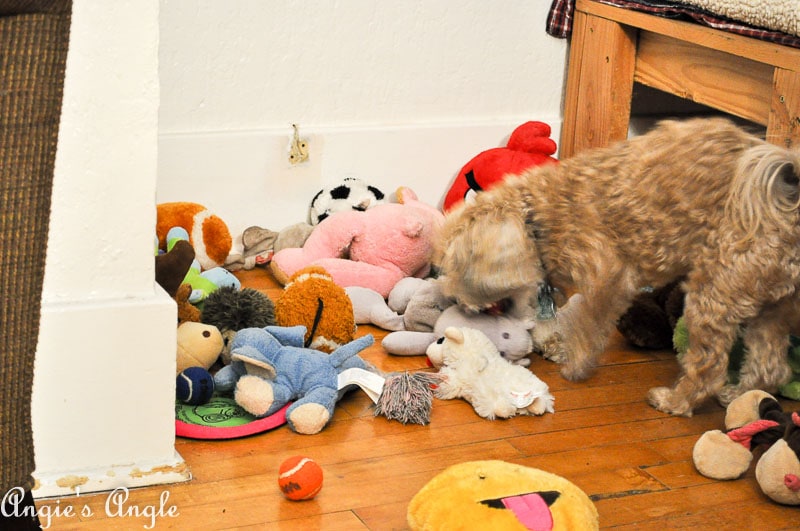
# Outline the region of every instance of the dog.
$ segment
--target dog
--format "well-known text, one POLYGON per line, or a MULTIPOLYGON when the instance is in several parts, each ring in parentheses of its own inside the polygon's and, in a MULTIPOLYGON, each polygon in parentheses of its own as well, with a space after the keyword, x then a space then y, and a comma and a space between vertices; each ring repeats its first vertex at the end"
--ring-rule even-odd
POLYGON ((774 390, 792 376, 787 357, 790 330, 800 316, 800 154, 765 142, 722 117, 662 121, 647 133, 604 148, 587 150, 557 164, 537 167, 503 182, 449 213, 436 244, 434 262, 440 271, 443 292, 473 312, 505 300, 515 308, 527 308, 547 284, 570 296, 550 320, 538 320, 532 334, 538 352, 562 364, 561 375, 572 381, 589 377, 617 321, 643 287, 657 288, 684 276, 685 318, 691 343, 681 361, 682 371, 673 386, 650 389, 647 401, 660 411, 688 417, 706 399, 715 395, 724 406, 747 389, 774 390), (738 384, 726 384, 728 353, 741 329, 747 350, 738 384))

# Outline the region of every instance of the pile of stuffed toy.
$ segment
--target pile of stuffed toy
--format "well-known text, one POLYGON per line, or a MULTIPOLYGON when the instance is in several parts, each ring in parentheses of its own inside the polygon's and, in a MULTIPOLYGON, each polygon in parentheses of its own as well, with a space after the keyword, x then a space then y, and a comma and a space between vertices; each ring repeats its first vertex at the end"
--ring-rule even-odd
POLYGON ((313 196, 306 219, 277 231, 253 225, 242 232, 238 250, 225 222, 203 205, 187 202, 161 203, 157 210, 156 279, 178 305, 177 398, 184 403, 201 404, 216 395, 230 396, 252 416, 262 418, 284 410, 289 427, 299 433, 316 434, 329 422, 336 402, 345 391, 360 386, 374 398, 377 412, 401 421, 427 423, 432 397, 465 399, 485 418, 504 418, 519 414, 538 415, 553 411, 553 398, 546 385, 528 370, 532 323, 501 313, 470 315, 442 295, 431 263, 435 241, 446 212, 510 175, 540 164, 557 163, 549 125, 534 121, 522 124, 512 132, 506 145, 481 152, 458 171, 439 209, 420 200, 410 188, 401 187, 391 194, 351 176, 313 196), (366 323, 391 331, 381 343, 388 354, 428 356, 432 369, 409 377, 383 374, 360 357, 358 353, 374 341, 371 335, 356 337, 357 325, 366 323), (285 289, 275 301, 255 289, 243 289, 234 271, 265 267, 285 289), (394 396, 400 387, 418 397, 413 405, 399 407, 394 396), (362 373, 373 376, 373 390, 362 382, 370 379, 362 373))

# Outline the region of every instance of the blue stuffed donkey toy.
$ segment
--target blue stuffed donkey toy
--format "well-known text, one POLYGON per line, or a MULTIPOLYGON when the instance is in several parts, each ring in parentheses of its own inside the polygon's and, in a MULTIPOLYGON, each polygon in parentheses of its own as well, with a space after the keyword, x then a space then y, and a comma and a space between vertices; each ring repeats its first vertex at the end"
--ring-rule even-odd
POLYGON ((278 411, 289 402, 293 402, 286 412, 286 420, 292 430, 303 434, 315 434, 322 430, 332 417, 335 405, 339 397, 338 384, 338 373, 350 368, 368 369, 372 368, 357 354, 375 342, 371 335, 366 335, 342 346, 330 354, 302 347, 306 330, 304 326, 285 327, 269 326, 265 328, 249 328, 237 332, 232 341, 230 350, 232 362, 215 374, 215 386, 221 393, 233 392, 235 401, 248 412, 258 417, 265 417, 278 411))

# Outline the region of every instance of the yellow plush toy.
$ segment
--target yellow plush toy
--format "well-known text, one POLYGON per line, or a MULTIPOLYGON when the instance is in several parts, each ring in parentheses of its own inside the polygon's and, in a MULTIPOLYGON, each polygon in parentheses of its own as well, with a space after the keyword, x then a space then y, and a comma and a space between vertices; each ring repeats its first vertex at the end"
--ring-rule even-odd
POLYGON ((318 266, 310 266, 300 270, 292 276, 286 284, 282 293, 275 302, 275 318, 279 326, 286 327, 301 325, 306 327, 305 347, 329 353, 353 340, 356 328, 352 303, 344 289, 336 284, 326 270, 318 266))
POLYGON ((596 508, 589 497, 571 482, 557 475, 533 468, 497 460, 466 462, 451 466, 433 478, 414 496, 409 505, 407 517, 410 528, 415 531, 452 529, 469 530, 534 530, 540 531, 559 530, 599 530, 599 518, 596 508))
POLYGON ((196 258, 204 271, 210 269, 223 266, 232 248, 232 238, 226 223, 220 218, 212 213, 204 206, 196 203, 186 202, 173 202, 157 204, 157 220, 156 231, 159 242, 159 249, 167 250, 167 234, 173 227, 181 227, 189 233, 189 241, 194 249, 196 258))

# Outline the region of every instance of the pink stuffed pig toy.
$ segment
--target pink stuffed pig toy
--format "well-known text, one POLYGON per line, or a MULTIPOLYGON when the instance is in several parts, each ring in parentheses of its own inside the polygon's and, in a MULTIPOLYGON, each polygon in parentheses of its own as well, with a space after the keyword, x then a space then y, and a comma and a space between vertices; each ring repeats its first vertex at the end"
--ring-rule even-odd
POLYGON ((336 284, 342 287, 359 286, 373 289, 385 298, 398 281, 406 277, 426 277, 430 272, 434 241, 445 216, 435 208, 419 201, 413 191, 402 187, 397 193, 399 202, 377 205, 365 211, 344 211, 333 214, 321 222, 314 230, 301 248, 290 248, 281 250, 274 255, 270 267, 277 281, 284 285, 297 270, 312 265, 321 266, 330 274, 336 284))

